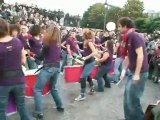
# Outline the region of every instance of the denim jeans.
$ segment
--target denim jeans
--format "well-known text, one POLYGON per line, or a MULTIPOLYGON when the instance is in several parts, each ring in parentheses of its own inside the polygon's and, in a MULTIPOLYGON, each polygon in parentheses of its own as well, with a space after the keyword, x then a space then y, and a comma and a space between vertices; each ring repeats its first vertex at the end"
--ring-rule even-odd
POLYGON ((105 84, 105 85, 110 86, 110 81, 109 81, 107 73, 112 69, 112 65, 109 66, 103 65, 101 66, 100 66, 99 70, 96 76, 96 78, 98 85, 98 90, 100 91, 104 91, 104 87, 103 83, 102 78, 104 78, 105 84))
POLYGON ((35 111, 38 113, 43 113, 42 97, 42 92, 44 88, 44 87, 49 80, 50 84, 51 90, 50 88, 51 94, 55 102, 56 106, 62 108, 63 106, 63 104, 58 92, 56 88, 56 85, 59 74, 59 68, 53 67, 46 67, 44 68, 43 68, 40 72, 38 76, 38 78, 34 87, 34 95, 35 107, 35 111))
POLYGON ((67 56, 67 64, 68 66, 72 66, 73 64, 73 58, 78 58, 76 57, 81 56, 75 53, 74 54, 73 53, 71 57, 68 53, 67 56))
POLYGON ((6 108, 8 101, 8 100, 10 93, 12 93, 15 99, 16 104, 18 112, 19 112, 21 120, 31 120, 31 115, 30 117, 27 107, 26 109, 25 98, 25 86, 24 84, 22 85, 6 86, 0 86, 0 120, 6 120, 6 118, 5 114, 6 108))
POLYGON ((36 62, 29 57, 27 57, 27 62, 29 70, 36 69, 38 68, 38 66, 36 62))
POLYGON ((136 83, 137 84, 133 83, 133 72, 132 74, 129 70, 128 75, 128 79, 125 87, 124 98, 124 112, 126 120, 144 120, 144 114, 141 106, 140 99, 142 96, 144 91, 145 83, 148 77, 148 72, 140 73, 140 80, 136 83))
POLYGON ((123 68, 124 60, 125 59, 118 57, 120 58, 116 58, 115 60, 114 67, 114 81, 118 82, 122 68, 123 68))
POLYGON ((62 73, 65 65, 66 65, 67 59, 67 51, 62 50, 61 57, 62 58, 61 63, 61 71, 62 73))
POLYGON ((81 88, 81 94, 85 94, 86 90, 86 81, 87 77, 91 74, 92 70, 96 64, 96 63, 94 60, 93 62, 86 64, 85 64, 80 78, 81 88))

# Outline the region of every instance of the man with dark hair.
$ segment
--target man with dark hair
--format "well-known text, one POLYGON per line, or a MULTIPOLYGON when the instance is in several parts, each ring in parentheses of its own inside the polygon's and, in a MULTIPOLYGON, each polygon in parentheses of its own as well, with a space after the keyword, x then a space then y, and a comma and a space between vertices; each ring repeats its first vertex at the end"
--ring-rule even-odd
POLYGON ((133 30, 134 26, 134 25, 131 19, 127 18, 121 18, 118 22, 118 26, 119 30, 123 33, 127 31, 128 31, 126 34, 126 48, 127 52, 125 53, 128 53, 126 58, 125 59, 124 67, 121 74, 120 78, 121 80, 124 78, 126 71, 127 67, 129 69, 127 81, 125 89, 124 98, 124 109, 125 119, 128 120, 144 120, 144 114, 140 103, 140 99, 142 95, 144 90, 145 82, 147 80, 148 76, 148 64, 146 48, 143 37, 133 30))

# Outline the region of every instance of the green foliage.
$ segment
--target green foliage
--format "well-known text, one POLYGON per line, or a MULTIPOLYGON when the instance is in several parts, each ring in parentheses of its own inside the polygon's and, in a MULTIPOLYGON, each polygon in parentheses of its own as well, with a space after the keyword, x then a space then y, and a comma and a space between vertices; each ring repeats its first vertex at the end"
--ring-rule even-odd
POLYGON ((144 12, 143 14, 144 8, 144 3, 142 1, 138 0, 127 0, 126 5, 125 3, 124 7, 122 11, 122 15, 125 16, 129 17, 134 20, 137 18, 143 17, 141 18, 145 17, 144 12))
MULTIPOLYGON (((144 3, 139 0, 127 0, 126 5, 125 3, 124 8, 121 8, 110 5, 108 5, 109 7, 110 8, 106 10, 107 14, 106 18, 106 22, 110 22, 111 21, 117 23, 118 19, 123 16, 129 17, 133 19, 134 20, 138 18, 142 18, 146 17, 146 14, 143 13, 144 9, 144 3)), ((100 3, 97 3, 89 7, 89 9, 85 12, 81 21, 81 27, 88 27, 92 28, 103 29, 104 21, 105 9, 104 4, 100 3)), ((137 24, 139 24, 138 22, 137 24)))
POLYGON ((101 29, 103 28, 104 20, 104 15, 105 9, 103 4, 99 3, 95 4, 88 9, 84 14, 81 22, 81 26, 84 27, 89 27, 94 28, 101 29))
POLYGON ((160 18, 151 19, 147 18, 139 18, 135 20, 135 24, 137 29, 139 29, 140 32, 145 33, 143 32, 152 33, 155 31, 160 31, 160 18))

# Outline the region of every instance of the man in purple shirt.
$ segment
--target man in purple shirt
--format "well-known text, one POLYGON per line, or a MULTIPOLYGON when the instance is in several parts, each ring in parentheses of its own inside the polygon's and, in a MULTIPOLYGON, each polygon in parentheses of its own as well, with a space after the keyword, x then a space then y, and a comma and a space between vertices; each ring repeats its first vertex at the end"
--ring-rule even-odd
MULTIPOLYGON (((124 78, 126 69, 128 68, 129 69, 127 81, 125 89, 124 98, 124 108, 125 120, 144 120, 144 114, 140 103, 140 99, 142 96, 144 90, 145 84, 146 79, 147 81, 148 75, 148 67, 146 47, 145 48, 144 38, 136 32, 133 30, 133 31, 129 33, 126 35, 127 39, 127 43, 126 46, 128 54, 126 58, 125 59, 124 67, 122 71, 120 79, 122 80, 124 78)), ((129 29, 134 29, 134 25, 131 19, 127 18, 121 18, 118 22, 118 27, 119 29, 122 33, 129 29)))

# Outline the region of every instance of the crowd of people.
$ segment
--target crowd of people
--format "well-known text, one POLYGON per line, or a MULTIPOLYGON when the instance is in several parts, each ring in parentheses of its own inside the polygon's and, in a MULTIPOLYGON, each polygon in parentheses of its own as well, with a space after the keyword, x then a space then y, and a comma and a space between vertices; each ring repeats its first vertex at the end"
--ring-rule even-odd
POLYGON ((127 80, 124 97, 124 111, 126 120, 144 120, 144 114, 140 102, 144 89, 146 80, 148 79, 148 70, 149 72, 149 79, 154 78, 155 82, 159 82, 159 73, 160 69, 159 65, 160 49, 160 38, 157 34, 154 38, 146 34, 141 34, 137 32, 131 19, 127 18, 121 18, 118 22, 118 28, 121 34, 117 34, 113 31, 109 32, 105 31, 98 31, 91 29, 72 28, 69 30, 65 27, 60 28, 54 22, 48 22, 49 20, 45 13, 39 13, 41 9, 24 6, 2 4, 0 13, 2 18, 0 18, 0 91, 5 91, 0 93, 0 120, 6 120, 5 111, 6 106, 9 94, 12 92, 14 94, 18 111, 20 114, 21 120, 30 120, 32 119, 26 107, 25 100, 25 82, 22 67, 23 65, 26 70, 37 69, 41 72, 38 75, 34 90, 35 111, 32 116, 38 118, 43 118, 44 114, 43 111, 42 96, 42 92, 45 85, 48 81, 51 87, 50 91, 57 107, 57 111, 62 112, 64 111, 64 105, 57 89, 56 86, 59 74, 64 72, 64 66, 70 66, 74 65, 74 59, 80 59, 83 63, 83 70, 80 79, 80 93, 77 98, 74 99, 77 101, 81 101, 86 99, 86 81, 88 81, 90 88, 90 93, 92 96, 96 92, 104 92, 104 88, 111 88, 111 82, 116 83, 124 79, 127 74, 127 80), (90 75, 91 72, 95 65, 99 66, 98 72, 95 79, 97 82, 97 87, 94 83, 90 75), (114 67, 113 82, 108 77, 108 72, 114 67), (113 65, 113 55, 116 55, 115 63, 113 65), (43 66, 39 70, 38 68, 39 64, 43 66))
POLYGON ((14 24, 18 23, 22 24, 26 24, 27 27, 31 27, 34 24, 41 25, 39 26, 44 26, 50 23, 51 22, 53 22, 53 13, 54 15, 53 11, 48 10, 44 9, 41 9, 36 6, 29 6, 22 4, 18 4, 18 3, 11 5, 6 3, 2 3, 1 5, 0 3, 0 18, 2 18, 9 22, 9 23, 14 24))

